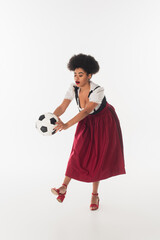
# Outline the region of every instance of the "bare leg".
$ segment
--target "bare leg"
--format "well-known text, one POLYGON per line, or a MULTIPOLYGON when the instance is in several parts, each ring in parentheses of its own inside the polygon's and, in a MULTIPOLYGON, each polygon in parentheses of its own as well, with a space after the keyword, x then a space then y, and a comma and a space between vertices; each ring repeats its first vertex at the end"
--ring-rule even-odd
POLYGON ((99 184, 100 181, 96 181, 98 182, 93 182, 93 193, 97 193, 98 192, 98 188, 99 184))
POLYGON ((63 183, 64 184, 68 185, 71 179, 70 177, 66 176, 65 177, 63 183))
MULTIPOLYGON (((98 193, 98 189, 99 183, 101 181, 96 181, 98 182, 93 182, 93 191, 91 191, 95 194, 98 193)), ((98 204, 98 196, 96 195, 92 195, 91 200, 91 204, 98 204)), ((95 209, 97 207, 91 207, 91 209, 95 209)))
MULTIPOLYGON (((71 180, 71 178, 67 176, 65 176, 63 183, 64 185, 65 183, 68 187, 68 185, 71 180)), ((63 193, 61 194, 65 193, 66 189, 66 186, 63 185, 59 188, 60 192, 61 193, 63 193)))

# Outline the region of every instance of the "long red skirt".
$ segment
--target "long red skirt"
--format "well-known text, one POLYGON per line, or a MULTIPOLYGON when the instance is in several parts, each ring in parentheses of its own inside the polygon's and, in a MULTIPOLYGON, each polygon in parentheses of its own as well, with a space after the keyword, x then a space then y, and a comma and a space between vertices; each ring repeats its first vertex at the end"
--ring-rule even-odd
POLYGON ((109 178, 110 177, 122 174, 126 174, 125 167, 124 159, 123 142, 121 129, 119 120, 117 115, 113 106, 107 102, 106 107, 98 113, 94 115, 89 114, 87 117, 78 122, 71 151, 66 170, 65 175, 69 177, 80 181, 87 182, 93 182, 109 178))

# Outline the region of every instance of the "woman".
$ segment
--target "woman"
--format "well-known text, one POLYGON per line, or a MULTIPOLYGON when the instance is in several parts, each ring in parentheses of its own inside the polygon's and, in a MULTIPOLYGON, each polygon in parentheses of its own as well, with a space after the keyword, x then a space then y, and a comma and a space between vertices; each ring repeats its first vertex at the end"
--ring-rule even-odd
POLYGON ((118 117, 113 106, 108 103, 104 94, 104 88, 90 80, 93 74, 99 72, 99 64, 92 56, 83 54, 82 53, 77 55, 72 56, 67 65, 68 69, 74 72, 74 83, 71 83, 66 93, 62 104, 53 113, 59 118, 56 128, 56 132, 67 129, 78 122, 70 155, 67 166, 63 183, 61 187, 57 189, 52 187, 51 192, 59 196, 57 198, 58 202, 63 202, 67 191, 67 186, 72 178, 84 182, 93 182, 93 188, 90 207, 91 210, 96 210, 99 206, 98 188, 100 180, 106 179, 110 177, 122 174, 126 174, 124 161, 123 144, 121 129, 118 117), (63 114, 74 97, 75 99, 79 110, 78 114, 66 123, 63 123, 59 117, 63 114))

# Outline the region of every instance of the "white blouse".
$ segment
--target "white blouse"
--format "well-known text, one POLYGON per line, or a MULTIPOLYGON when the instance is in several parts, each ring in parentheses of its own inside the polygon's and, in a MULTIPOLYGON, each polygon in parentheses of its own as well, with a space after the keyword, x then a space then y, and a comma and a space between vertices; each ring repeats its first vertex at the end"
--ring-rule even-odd
MULTIPOLYGON (((93 90, 94 90, 94 91, 90 93, 89 100, 91 102, 95 102, 99 104, 95 107, 95 110, 99 110, 98 109, 100 106, 104 97, 104 88, 100 86, 99 88, 95 88, 98 86, 99 86, 99 85, 90 80, 90 91, 93 90)), ((65 95, 64 99, 70 99, 72 101, 75 96, 75 94, 74 87, 72 86, 77 86, 76 83, 71 83, 65 95)), ((77 104, 80 111, 81 111, 85 108, 80 108, 78 104, 77 104)), ((79 98, 79 93, 80 89, 78 86, 78 100, 79 98)), ((93 111, 89 113, 92 114, 94 111, 93 109, 93 111)))

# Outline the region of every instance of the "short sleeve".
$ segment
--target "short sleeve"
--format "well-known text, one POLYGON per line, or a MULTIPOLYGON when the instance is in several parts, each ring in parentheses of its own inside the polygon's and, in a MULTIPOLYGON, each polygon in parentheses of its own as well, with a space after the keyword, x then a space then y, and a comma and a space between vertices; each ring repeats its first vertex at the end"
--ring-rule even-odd
POLYGON ((75 95, 74 87, 74 83, 71 83, 67 91, 66 92, 65 97, 64 95, 64 99, 68 99, 73 100, 73 99, 75 95))
POLYGON ((94 90, 93 91, 90 95, 89 97, 89 101, 99 103, 97 104, 101 104, 102 101, 104 97, 104 88, 102 87, 98 87, 100 88, 97 88, 94 90))

